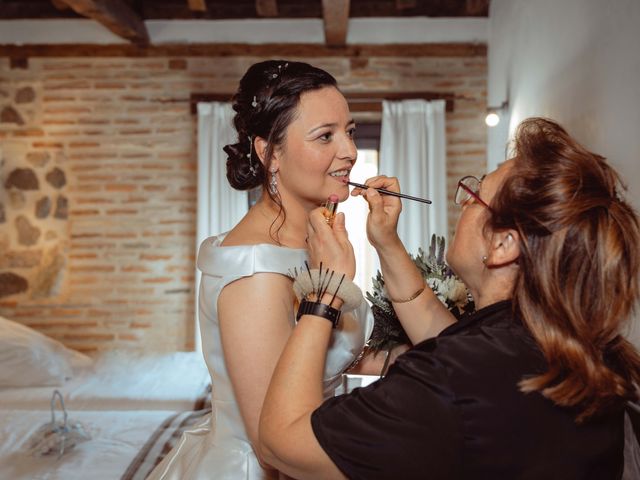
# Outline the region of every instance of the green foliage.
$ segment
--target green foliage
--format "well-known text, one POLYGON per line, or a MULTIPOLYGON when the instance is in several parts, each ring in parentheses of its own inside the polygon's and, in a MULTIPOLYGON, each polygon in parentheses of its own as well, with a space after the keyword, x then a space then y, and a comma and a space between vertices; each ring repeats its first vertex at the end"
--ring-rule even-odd
MULTIPOLYGON (((445 262, 445 239, 434 234, 431 238, 428 255, 419 247, 417 255, 411 257, 414 263, 420 271, 426 283, 457 318, 467 311, 472 311, 474 307, 471 297, 466 287, 445 262)), ((373 292, 366 292, 366 297, 371 303, 375 322, 369 345, 369 349, 376 351, 388 350, 399 344, 410 344, 410 340, 403 329, 386 291, 384 279, 379 270, 373 280, 373 292)))

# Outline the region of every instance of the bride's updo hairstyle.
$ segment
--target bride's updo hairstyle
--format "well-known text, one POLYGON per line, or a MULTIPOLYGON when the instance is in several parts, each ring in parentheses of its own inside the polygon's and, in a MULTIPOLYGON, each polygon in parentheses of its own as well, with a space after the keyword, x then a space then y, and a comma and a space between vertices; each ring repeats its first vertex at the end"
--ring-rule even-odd
POLYGON ((227 164, 227 179, 233 188, 239 190, 248 190, 261 185, 276 203, 282 205, 268 189, 268 172, 274 150, 283 143, 287 127, 295 117, 301 94, 328 86, 337 87, 337 83, 334 77, 325 71, 305 63, 282 60, 269 60, 252 65, 240 80, 239 87, 233 98, 234 125, 238 135, 237 143, 226 145, 223 150, 228 154, 227 164), (263 165, 251 144, 255 137, 262 137, 268 144, 263 165), (251 171, 252 166, 255 170, 255 174, 251 171))
POLYGON ((522 380, 519 387, 526 392, 539 392, 559 405, 574 409, 578 422, 610 409, 622 408, 624 401, 637 398, 636 385, 640 385, 640 358, 634 346, 621 335, 637 304, 639 292, 638 278, 640 265, 640 235, 638 215, 622 196, 624 188, 618 174, 603 157, 589 151, 579 144, 557 123, 543 118, 531 118, 521 123, 516 132, 513 169, 493 198, 488 226, 493 230, 516 229, 522 238, 518 277, 513 294, 514 306, 540 347, 547 363, 547 371, 522 380))

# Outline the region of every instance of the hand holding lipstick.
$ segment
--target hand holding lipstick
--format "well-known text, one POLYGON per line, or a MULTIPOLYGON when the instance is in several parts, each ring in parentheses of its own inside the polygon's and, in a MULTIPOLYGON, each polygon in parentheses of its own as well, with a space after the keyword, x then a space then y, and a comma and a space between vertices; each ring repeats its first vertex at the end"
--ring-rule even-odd
POLYGON ((331 226, 333 226, 334 219, 337 212, 337 208, 339 200, 338 196, 334 194, 329 196, 327 202, 323 205, 324 209, 323 214, 327 222, 331 226))
POLYGON ((348 238, 345 226, 345 218, 343 213, 337 213, 338 197, 332 194, 324 206, 311 211, 307 228, 307 246, 309 254, 310 264, 317 269, 321 261, 324 269, 328 268, 337 272, 344 273, 348 279, 352 280, 355 275, 355 257, 353 248, 348 238))

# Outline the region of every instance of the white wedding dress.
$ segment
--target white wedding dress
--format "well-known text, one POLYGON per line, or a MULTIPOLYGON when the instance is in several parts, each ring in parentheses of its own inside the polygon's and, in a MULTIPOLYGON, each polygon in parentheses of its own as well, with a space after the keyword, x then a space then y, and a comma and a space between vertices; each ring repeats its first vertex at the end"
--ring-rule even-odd
MULTIPOLYGON (((286 275, 296 267, 300 269, 307 257, 305 249, 293 249, 266 244, 246 246, 220 246, 225 234, 205 240, 199 250, 197 265, 202 274, 199 296, 199 318, 203 352, 212 380, 212 396, 213 410, 210 418, 197 427, 185 432, 176 446, 153 471, 147 479, 166 479, 179 480, 196 479, 237 480, 241 479, 254 480, 278 478, 278 474, 269 474, 260 467, 245 430, 226 367, 222 349, 216 307, 219 294, 226 285, 242 277, 247 277, 260 272, 272 272, 286 275)), ((353 361, 361 351, 373 328, 373 317, 367 304, 364 300, 353 315, 346 315, 334 331, 326 361, 324 379, 324 397, 333 396, 335 388, 340 384, 342 373, 353 361)))

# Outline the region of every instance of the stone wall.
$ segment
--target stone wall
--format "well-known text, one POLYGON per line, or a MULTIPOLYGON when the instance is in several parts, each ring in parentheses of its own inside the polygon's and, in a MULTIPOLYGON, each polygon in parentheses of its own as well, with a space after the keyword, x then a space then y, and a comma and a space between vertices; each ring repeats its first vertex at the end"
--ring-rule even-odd
MULTIPOLYGON (((192 348, 194 332, 194 276, 196 205, 196 119, 190 112, 190 93, 233 92, 242 73, 258 57, 54 58, 29 58, 27 68, 12 68, 8 59, 0 57, 0 315, 22 322, 83 351, 128 348, 171 350, 192 348)), ((306 59, 334 74, 344 90, 442 91, 457 94, 454 111, 447 114, 448 189, 452 196, 457 178, 485 171, 486 132, 483 119, 486 103, 486 56, 464 57, 378 57, 355 59, 330 57, 306 59)), ((455 208, 450 207, 450 233, 458 216, 455 208)))

